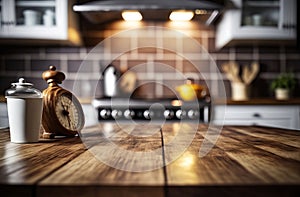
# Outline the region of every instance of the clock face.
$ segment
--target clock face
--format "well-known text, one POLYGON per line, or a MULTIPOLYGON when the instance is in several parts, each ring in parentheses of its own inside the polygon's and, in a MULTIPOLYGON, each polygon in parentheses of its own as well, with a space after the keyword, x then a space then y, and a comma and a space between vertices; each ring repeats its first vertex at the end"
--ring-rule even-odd
POLYGON ((56 115, 61 125, 66 129, 72 131, 78 131, 83 127, 84 121, 83 119, 84 117, 80 104, 77 100, 66 94, 62 94, 64 95, 59 96, 56 103, 55 110, 56 115))

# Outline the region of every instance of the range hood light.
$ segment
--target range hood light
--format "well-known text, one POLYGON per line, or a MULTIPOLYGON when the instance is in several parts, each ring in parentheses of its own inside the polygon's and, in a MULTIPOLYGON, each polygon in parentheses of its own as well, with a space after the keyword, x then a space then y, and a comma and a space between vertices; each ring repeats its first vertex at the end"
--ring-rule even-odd
MULTIPOLYGON (((194 11, 195 17, 203 22, 207 20, 207 15, 212 13, 214 10, 220 11, 224 5, 216 1, 208 0, 89 0, 81 1, 77 0, 77 2, 83 2, 73 5, 73 10, 77 12, 81 12, 88 20, 95 24, 101 24, 119 20, 122 18, 121 14, 124 10, 133 11, 140 11, 143 15, 138 17, 151 21, 166 20, 170 15, 170 11, 183 10, 190 11, 194 11)), ((189 13, 189 14, 191 18, 192 13, 189 13)), ((184 19, 178 19, 182 21, 184 19)))
POLYGON ((195 14, 198 15, 203 15, 208 14, 208 11, 207 10, 197 9, 196 11, 195 9, 195 14))
POLYGON ((131 10, 129 11, 123 11, 122 14, 122 18, 126 21, 141 21, 143 17, 142 16, 140 12, 136 11, 131 11, 131 10))
POLYGON ((192 19, 194 15, 194 12, 192 11, 180 10, 176 10, 178 11, 172 11, 169 17, 170 20, 175 21, 188 21, 192 19))

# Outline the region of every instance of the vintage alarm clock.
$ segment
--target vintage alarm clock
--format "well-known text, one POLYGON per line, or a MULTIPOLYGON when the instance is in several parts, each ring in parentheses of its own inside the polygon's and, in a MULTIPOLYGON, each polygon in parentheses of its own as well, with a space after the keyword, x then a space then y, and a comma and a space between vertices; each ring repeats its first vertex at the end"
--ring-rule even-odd
POLYGON ((43 106, 42 123, 44 130, 43 134, 43 138, 53 138, 56 136, 67 136, 69 137, 74 136, 83 128, 84 124, 84 116, 82 108, 80 103, 76 97, 70 92, 66 90, 59 86, 65 78, 64 72, 57 71, 55 66, 50 66, 48 71, 45 71, 42 75, 43 79, 48 83, 48 88, 43 91, 43 106))

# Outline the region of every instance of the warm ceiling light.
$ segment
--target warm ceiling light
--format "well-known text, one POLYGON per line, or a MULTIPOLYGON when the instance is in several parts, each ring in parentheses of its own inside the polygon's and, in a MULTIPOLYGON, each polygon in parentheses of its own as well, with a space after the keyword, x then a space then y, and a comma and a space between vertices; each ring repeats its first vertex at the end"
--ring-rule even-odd
POLYGON ((208 14, 208 11, 199 9, 197 9, 196 11, 195 9, 195 14, 199 15, 203 15, 208 14))
POLYGON ((138 21, 142 20, 143 17, 142 16, 140 12, 136 11, 123 11, 122 14, 122 18, 126 21, 138 21))
POLYGON ((188 21, 192 19, 194 15, 194 12, 192 11, 180 10, 176 10, 178 11, 172 11, 169 17, 170 20, 175 21, 188 21))

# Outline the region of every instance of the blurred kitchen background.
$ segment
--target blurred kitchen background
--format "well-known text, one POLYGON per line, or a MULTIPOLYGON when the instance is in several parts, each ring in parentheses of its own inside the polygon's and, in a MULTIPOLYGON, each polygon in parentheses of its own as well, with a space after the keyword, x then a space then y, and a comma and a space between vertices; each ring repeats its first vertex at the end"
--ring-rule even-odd
POLYGON ((166 81, 175 87, 183 83, 182 79, 175 79, 173 71, 161 69, 159 63, 165 64, 175 68, 186 76, 194 78, 197 83, 204 83, 195 66, 189 62, 190 59, 201 60, 199 69, 205 78, 210 91, 218 92, 218 81, 224 80, 227 96, 231 98, 231 91, 230 82, 224 73, 220 78, 212 64, 210 57, 199 58, 199 51, 192 46, 189 39, 171 36, 166 38, 159 27, 171 28, 190 36, 205 48, 220 69, 222 64, 231 61, 235 61, 242 67, 255 61, 259 62, 260 72, 251 85, 251 93, 250 98, 273 98, 274 94, 270 87, 271 82, 282 72, 292 72, 297 80, 297 85, 293 93, 294 98, 300 96, 299 86, 300 80, 300 63, 299 46, 297 46, 296 25, 296 0, 274 0, 256 1, 252 0, 216 1, 211 2, 220 4, 221 8, 215 18, 213 10, 197 10, 192 20, 179 23, 171 21, 160 12, 148 13, 149 19, 145 15, 142 21, 132 23, 122 19, 119 11, 91 13, 85 12, 76 12, 72 9, 74 4, 81 4, 89 1, 67 1, 63 0, 35 1, 17 0, 13 1, 1 0, 0 57, 0 91, 2 96, 7 88, 20 77, 25 77, 28 82, 34 83, 35 87, 43 91, 48 85, 41 78, 42 72, 48 69, 50 65, 54 65, 65 73, 67 78, 63 83, 63 87, 72 90, 75 79, 79 80, 80 88, 76 93, 81 98, 99 97, 103 96, 102 83, 103 62, 111 58, 108 54, 116 54, 123 50, 125 46, 133 48, 144 43, 155 43, 163 47, 171 47, 180 52, 188 54, 189 59, 182 58, 173 53, 155 48, 144 48, 130 51, 111 63, 118 68, 129 68, 142 64, 146 65, 141 69, 135 70, 137 77, 137 84, 142 84, 148 81, 157 81, 140 87, 136 94, 141 97, 172 97, 174 93, 168 88, 161 85, 166 81), (101 52, 108 56, 94 54, 87 59, 88 54, 95 46, 106 38, 124 30, 154 25, 153 32, 137 38, 134 34, 111 40, 110 45, 106 45, 101 52), (24 10, 34 10, 44 17, 55 17, 49 22, 42 19, 35 24, 27 24, 24 10), (77 72, 83 60, 91 62, 81 69, 80 76, 77 78, 77 72))

